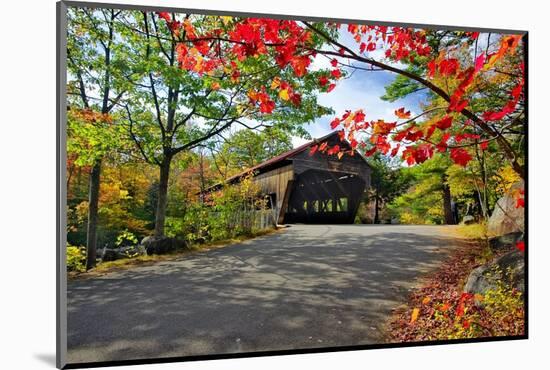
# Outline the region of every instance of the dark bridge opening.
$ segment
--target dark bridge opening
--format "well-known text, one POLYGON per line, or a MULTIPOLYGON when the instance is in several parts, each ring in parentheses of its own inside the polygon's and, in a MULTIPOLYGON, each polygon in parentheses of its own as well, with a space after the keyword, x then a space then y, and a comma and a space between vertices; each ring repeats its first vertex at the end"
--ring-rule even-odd
POLYGON ((284 223, 353 223, 356 212, 359 205, 361 196, 366 186, 365 181, 356 175, 337 172, 318 170, 308 170, 296 176, 292 187, 290 197, 284 219, 284 223))

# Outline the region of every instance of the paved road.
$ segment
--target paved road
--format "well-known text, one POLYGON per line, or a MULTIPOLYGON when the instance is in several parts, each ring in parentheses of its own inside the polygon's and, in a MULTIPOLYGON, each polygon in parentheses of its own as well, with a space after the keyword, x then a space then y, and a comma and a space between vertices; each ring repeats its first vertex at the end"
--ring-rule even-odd
POLYGON ((191 255, 181 259, 109 274, 97 278, 68 282, 68 358, 71 363, 82 362, 272 350, 381 343, 381 326, 393 308, 404 302, 416 279, 434 267, 457 242, 449 234, 450 228, 445 226, 295 225, 280 232, 224 248, 191 255))

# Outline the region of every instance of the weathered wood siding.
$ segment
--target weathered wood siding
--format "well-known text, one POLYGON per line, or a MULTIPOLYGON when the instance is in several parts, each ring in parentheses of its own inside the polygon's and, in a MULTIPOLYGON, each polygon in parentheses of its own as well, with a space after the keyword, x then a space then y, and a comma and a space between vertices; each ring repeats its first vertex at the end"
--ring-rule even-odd
POLYGON ((294 179, 293 165, 291 164, 260 174, 254 177, 254 181, 259 184, 262 193, 266 195, 275 194, 276 202, 276 206, 273 210, 275 219, 278 219, 280 211, 282 207, 285 195, 289 181, 294 179))
MULTIPOLYGON (((317 152, 311 156, 308 149, 292 157, 294 168, 294 173, 298 175, 310 170, 325 170, 331 172, 346 173, 356 175, 363 179, 368 187, 370 184, 370 177, 371 169, 362 157, 358 154, 352 155, 346 154, 340 159, 335 155, 328 155, 324 153, 317 152)), ((349 150, 349 146, 345 143, 340 141, 336 135, 327 140, 330 147, 337 144, 349 150)))

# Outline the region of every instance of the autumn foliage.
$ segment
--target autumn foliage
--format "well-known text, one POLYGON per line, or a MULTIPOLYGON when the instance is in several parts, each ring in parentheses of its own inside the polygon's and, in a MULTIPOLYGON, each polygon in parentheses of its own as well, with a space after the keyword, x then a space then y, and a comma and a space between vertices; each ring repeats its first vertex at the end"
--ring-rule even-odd
MULTIPOLYGON (((175 15, 159 13, 179 39, 178 58, 182 68, 199 73, 238 79, 245 72, 241 70, 242 62, 251 58, 273 58, 280 69, 291 69, 295 76, 302 77, 307 75, 313 59, 322 55, 332 58, 330 73, 317 76, 319 87, 326 92, 332 92, 343 75, 343 60, 352 60, 407 76, 427 87, 444 100, 446 105, 443 109, 433 110, 428 121, 421 124, 417 120, 427 112, 411 118, 411 112, 404 107, 395 110, 396 121, 388 122, 367 116, 364 110, 347 111, 332 121, 331 128, 341 130, 341 137, 352 143, 353 150, 361 150, 367 157, 379 152, 388 155, 399 156, 410 165, 421 163, 432 157, 435 152, 447 152, 455 163, 465 167, 473 158, 466 148, 479 145, 485 151, 489 141, 496 141, 513 163, 514 169, 522 175, 522 168, 496 122, 515 113, 521 115, 517 108, 523 98, 524 68, 521 58, 511 64, 507 63, 505 73, 513 77, 508 99, 501 107, 479 111, 475 108, 475 93, 483 81, 497 73, 497 68, 503 69, 503 60, 520 53, 521 35, 505 35, 501 37, 497 48, 477 54, 477 49, 472 52, 472 44, 479 45, 480 32, 455 33, 457 41, 451 46, 436 51, 430 41, 429 31, 414 28, 348 24, 345 29, 357 43, 357 50, 341 44, 329 33, 343 29, 339 23, 323 25, 297 21, 260 18, 240 18, 220 17, 219 26, 204 33, 188 20, 178 21, 175 15), (414 63, 423 65, 425 73, 413 74, 395 67, 395 63, 414 63), (338 47, 337 51, 315 48, 313 40, 316 36, 334 47, 338 47), (381 61, 371 55, 378 50, 382 50, 385 60, 381 61), (438 140, 432 139, 436 131, 441 133, 438 140)), ((274 96, 263 87, 249 91, 250 105, 259 107, 260 112, 270 114, 274 107, 274 96)), ((293 93, 293 88, 276 76, 271 84, 280 99, 300 105, 300 96, 293 93)), ((315 148, 336 156, 340 152, 339 148, 315 148)))

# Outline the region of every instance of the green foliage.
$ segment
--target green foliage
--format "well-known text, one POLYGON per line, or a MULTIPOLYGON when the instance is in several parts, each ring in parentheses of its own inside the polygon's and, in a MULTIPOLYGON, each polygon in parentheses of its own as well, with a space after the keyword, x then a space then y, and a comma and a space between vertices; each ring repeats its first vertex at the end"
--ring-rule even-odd
POLYGON ((168 236, 179 237, 194 243, 212 242, 230 239, 245 235, 251 235, 255 232, 252 213, 264 210, 266 202, 259 194, 259 186, 253 182, 250 176, 245 178, 238 184, 226 186, 212 195, 210 205, 198 202, 190 204, 183 217, 168 217, 166 221, 166 232, 168 236))
POLYGON ((116 239, 115 246, 117 247, 121 247, 132 246, 138 244, 138 240, 136 236, 132 233, 127 230, 125 230, 119 234, 116 239))
MULTIPOLYGON (((385 86, 385 94, 380 98, 385 101, 394 102, 416 92, 427 89, 425 87, 416 81, 402 75, 397 75, 394 80, 390 84, 385 86)), ((418 66, 414 65, 410 65, 407 70, 417 75, 422 75, 422 68, 418 66)))
POLYGON ((376 153, 369 162, 369 164, 372 170, 371 175, 371 187, 368 193, 368 199, 374 207, 374 214, 366 218, 371 219, 378 224, 382 219, 392 217, 387 211, 387 205, 399 196, 406 192, 414 178, 410 172, 391 161, 390 157, 384 156, 376 153))
POLYGON ((402 171, 409 180, 410 187, 408 191, 394 199, 388 207, 393 216, 399 218, 400 222, 408 224, 440 224, 444 222, 443 201, 442 191, 446 180, 445 172, 450 164, 449 160, 445 157, 436 154, 432 159, 428 160, 420 165, 408 168, 403 168, 402 171))
POLYGON ((66 248, 66 263, 67 271, 81 272, 85 272, 86 256, 86 251, 85 247, 79 247, 68 244, 66 248))
POLYGON ((292 143, 291 138, 288 132, 279 127, 268 127, 259 132, 251 130, 239 130, 228 139, 221 147, 220 154, 224 156, 230 166, 237 169, 250 168, 266 160, 292 149, 292 143))

